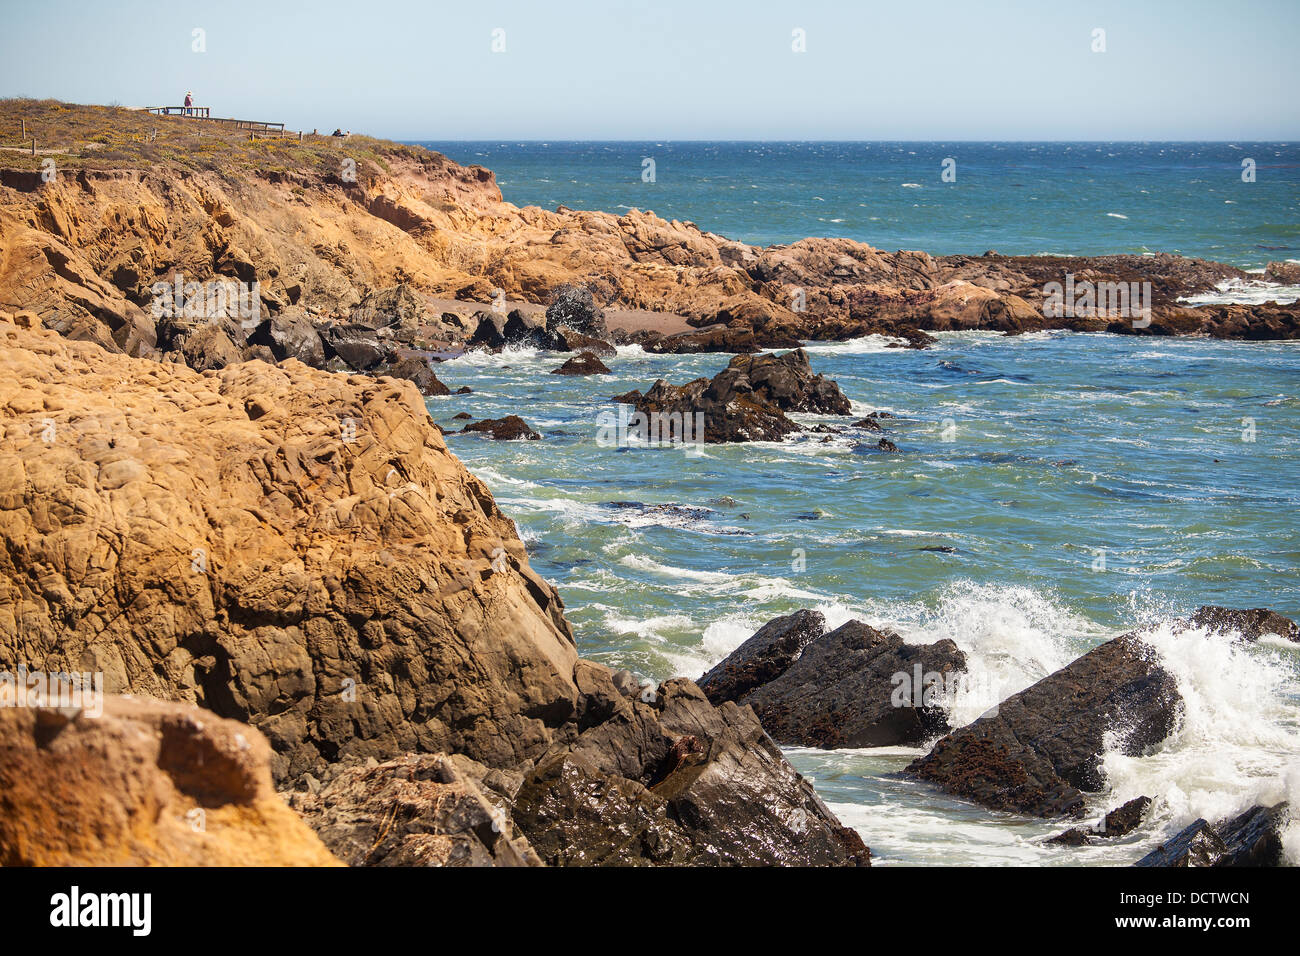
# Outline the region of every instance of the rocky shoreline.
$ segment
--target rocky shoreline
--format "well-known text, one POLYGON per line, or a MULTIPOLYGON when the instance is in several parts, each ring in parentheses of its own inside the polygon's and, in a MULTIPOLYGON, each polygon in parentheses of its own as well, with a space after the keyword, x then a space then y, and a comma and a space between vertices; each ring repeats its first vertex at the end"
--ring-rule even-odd
MULTIPOLYGON (((1113 639, 964 727, 950 727, 942 698, 925 697, 921 674, 955 680, 969 664, 953 642, 919 646, 857 621, 831 630, 810 610, 772 621, 705 676, 652 685, 580 657, 559 593, 533 570, 515 525, 448 448, 423 399, 469 391, 437 374, 440 360, 468 349, 529 348, 557 352, 556 374, 601 378, 620 344, 662 354, 725 352, 729 364, 710 379, 655 383, 611 399, 674 441, 777 441, 797 432, 860 433, 882 453, 896 452, 882 412, 855 420, 839 386, 814 371, 801 342, 887 335, 900 347, 925 348, 936 331, 975 329, 1015 334, 1045 329, 1252 339, 1300 338, 1298 304, 1188 306, 1180 300, 1248 276, 1230 266, 1166 255, 1057 258, 886 253, 849 240, 813 239, 762 249, 635 210, 623 216, 505 204, 490 172, 419 149, 371 141, 357 176, 341 179, 333 146, 305 149, 293 168, 237 165, 254 154, 236 143, 220 168, 148 161, 143 149, 109 163, 72 163, 49 179, 27 168, 0 169, 0 537, 0 671, 56 675, 43 693, 11 680, 0 685, 0 864, 428 865, 871 865, 871 851, 787 761, 779 747, 932 746, 907 774, 988 809, 1075 821, 1097 788, 1103 740, 1122 722, 1129 754, 1155 747, 1176 727, 1180 703, 1174 682, 1135 634, 1113 639), (1145 317, 1053 314, 1048 288, 1064 281, 1151 285, 1145 317), (103 679, 99 709, 61 700, 81 675, 103 679), (844 417, 843 424, 802 426, 791 414, 844 417), (919 675, 900 705, 896 675, 919 675)), ((1193 825, 1150 853, 1149 865, 1278 863, 1284 805, 1193 825)), ((1296 640, 1296 624, 1270 612, 1201 608, 1194 625, 1296 640)), ((521 416, 464 424, 498 441, 540 438, 521 416)), ((1146 807, 1115 807, 1112 831, 1135 827, 1146 807)), ((1295 283, 1290 264, 1274 264, 1269 278, 1295 283)), ((1105 838, 1075 827, 1061 842, 1105 838)))
MULTIPOLYGON (((698 681, 709 700, 748 703, 777 742, 826 749, 927 744, 928 752, 907 766, 905 773, 989 810, 1046 818, 1077 819, 1087 811, 1086 795, 1103 789, 1100 759, 1109 747, 1134 756, 1152 752, 1177 729, 1183 706, 1177 683, 1139 633, 1122 634, 994 706, 980 718, 955 730, 947 725, 944 704, 952 702, 957 678, 967 670, 965 657, 950 640, 912 647, 896 635, 853 620, 827 634, 821 614, 807 609, 769 622, 698 681)), ((1138 866, 1283 866, 1282 832, 1290 819, 1288 803, 1269 807, 1257 806, 1213 826, 1201 819, 1142 858, 1138 866)), ((1222 640, 1256 641, 1265 633, 1300 644, 1300 627, 1272 610, 1201 607, 1182 627, 1206 628, 1222 640)), ((1136 829, 1153 801, 1145 795, 1109 812, 1095 829, 1075 827, 1047 843, 1076 847, 1122 836, 1136 829)))
POLYGON ((35 863, 52 859, 63 828, 41 828, 50 809, 18 781, 49 761, 51 737, 75 764, 91 746, 148 774, 137 783, 104 770, 81 778, 79 800, 124 804, 114 821, 89 829, 65 862, 150 863, 165 827, 169 863, 240 859, 236 846, 265 843, 264 863, 301 860, 273 849, 291 838, 328 860, 291 817, 267 840, 239 807, 268 797, 271 778, 341 860, 365 862, 867 865, 871 855, 856 833, 842 825, 782 756, 748 708, 713 704, 687 679, 644 687, 578 656, 559 594, 533 572, 512 522, 500 513, 487 489, 448 451, 415 386, 397 379, 333 375, 300 364, 250 362, 206 372, 108 353, 96 344, 69 340, 29 319, 0 316, 0 363, 13 372, 1 385, 0 631, 6 671, 102 675, 108 711, 130 707, 114 695, 164 699, 194 733, 163 736, 157 757, 132 760, 84 708, 58 709, 35 697, 0 726, 7 808, 0 816, 0 863, 35 863), (206 734, 204 713, 249 725, 235 735, 256 784, 229 782, 206 734), (193 836, 173 818, 198 806, 231 825, 193 836), (379 817, 404 821, 362 859, 379 817))
MULTIPOLYGON (((934 256, 915 251, 887 253, 848 239, 809 238, 785 246, 755 247, 637 209, 623 215, 516 207, 504 201, 491 173, 416 147, 366 139, 355 174, 340 177, 338 149, 324 144, 297 147, 292 167, 244 143, 230 142, 209 167, 152 161, 146 146, 127 140, 111 164, 88 152, 47 176, 15 155, 0 178, 0 310, 34 312, 46 327, 127 355, 177 361, 201 371, 258 358, 270 362, 294 358, 318 369, 411 377, 429 395, 442 388, 425 366, 451 351, 519 345, 606 356, 612 344, 640 344, 652 352, 742 352, 797 348, 800 342, 888 335, 911 347, 925 347, 934 331, 977 329, 1015 334, 1053 328, 1140 335, 1200 335, 1239 339, 1291 339, 1300 335, 1300 304, 1188 305, 1186 297, 1213 292, 1220 282, 1258 279, 1228 265, 1164 254, 1084 257, 934 256), (583 323, 605 310, 611 322, 583 323)), ((1295 263, 1270 263, 1265 280, 1296 284, 1295 263)), ((109 127, 130 121, 129 111, 99 110, 94 120, 109 127)))

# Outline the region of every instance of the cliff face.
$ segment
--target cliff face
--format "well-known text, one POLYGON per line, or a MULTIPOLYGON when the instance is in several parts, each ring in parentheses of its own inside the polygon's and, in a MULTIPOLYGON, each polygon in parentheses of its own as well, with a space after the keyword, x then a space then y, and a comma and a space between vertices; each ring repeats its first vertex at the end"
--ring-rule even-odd
MULTIPOLYGON (((351 860, 392 804, 407 815, 387 860, 518 862, 535 857, 496 844, 512 818, 526 840, 542 839, 579 813, 586 821, 546 854, 547 862, 866 864, 870 853, 789 766, 748 709, 714 708, 689 681, 670 682, 659 694, 622 683, 604 667, 578 658, 558 594, 532 571, 513 523, 500 514, 488 490, 449 453, 410 382, 322 372, 292 361, 275 366, 254 360, 207 372, 110 353, 94 343, 69 341, 27 314, 0 317, 0 644, 0 669, 103 674, 105 690, 185 701, 254 725, 271 741, 271 767, 280 786, 315 792, 322 777, 331 783, 318 801, 299 802, 313 824, 351 860), (460 783, 433 762, 399 759, 411 752, 469 757, 474 772, 460 783), (483 792, 493 794, 502 818, 485 831, 483 792), (360 779, 337 776, 369 758, 384 762, 360 779), (592 793, 621 794, 628 804, 616 813, 592 793), (453 792, 464 811, 445 815, 441 796, 453 792)), ((9 748, 0 739, 0 770, 53 765, 53 754, 9 748)), ((39 815, 40 797, 24 790, 23 813, 39 815)))
MULTIPOLYGON (((231 281, 259 284, 258 318, 328 325, 348 321, 367 296, 401 287, 421 303, 413 320, 423 341, 459 342, 473 332, 473 323, 444 317, 439 299, 489 303, 498 289, 510 298, 540 304, 566 283, 587 285, 605 306, 680 314, 696 325, 723 324, 768 338, 841 338, 874 332, 984 328, 1012 332, 1051 327, 1134 332, 1131 323, 1098 317, 1047 318, 1043 287, 1074 272, 1082 281, 1151 282, 1155 321, 1144 334, 1202 332, 1233 337, 1277 338, 1297 335, 1296 308, 1187 309, 1175 300, 1244 273, 1227 266, 1170 256, 1113 256, 1084 259, 987 256, 934 257, 920 251, 887 253, 848 239, 811 239, 763 249, 634 209, 625 215, 516 206, 503 201, 491 173, 422 149, 359 137, 249 143, 219 131, 196 138, 194 121, 95 108, 37 104, 26 108, 43 141, 64 142, 47 177, 38 158, 7 154, 16 168, 0 170, 0 309, 34 309, 47 327, 133 355, 179 354, 173 330, 152 315, 156 283, 231 281), (96 139, 115 138, 112 149, 92 149, 96 139)), ((217 356, 179 356, 195 367, 211 367, 250 357, 267 357, 235 323, 217 356)), ((0 105, 0 124, 17 125, 12 101, 0 105)))
POLYGON ((251 362, 208 373, 106 353, 96 345, 0 323, 0 428, 0 643, 7 663, 51 670, 103 671, 107 690, 190 701, 254 724, 275 744, 277 777, 291 777, 346 756, 388 756, 406 750, 451 750, 497 765, 536 753, 575 711, 574 645, 557 594, 531 570, 512 522, 501 515, 485 487, 447 450, 412 384, 251 362))

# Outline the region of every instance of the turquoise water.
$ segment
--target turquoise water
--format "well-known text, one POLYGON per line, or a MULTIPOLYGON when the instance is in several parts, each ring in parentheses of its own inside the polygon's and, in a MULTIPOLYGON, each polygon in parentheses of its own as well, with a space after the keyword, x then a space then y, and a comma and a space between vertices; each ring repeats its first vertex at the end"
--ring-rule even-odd
POLYGON ((704 229, 760 245, 792 242, 807 236, 841 236, 863 241, 881 249, 919 249, 934 254, 978 254, 990 249, 1009 254, 1182 253, 1258 270, 1269 261, 1300 257, 1300 143, 951 143, 557 142, 551 143, 425 142, 455 160, 492 168, 507 201, 552 209, 559 205, 621 213, 631 208, 650 209, 664 217, 694 221, 704 229), (1254 160, 1254 182, 1243 182, 1243 160, 1254 160), (952 159, 955 181, 943 181, 944 160, 952 159), (646 159, 654 160, 654 182, 643 181, 646 159))
MULTIPOLYGON (((607 397, 663 378, 680 383, 724 368, 726 355, 653 356, 628 347, 608 362, 614 375, 582 379, 547 374, 562 358, 533 352, 474 353, 439 366, 439 378, 475 394, 428 400, 435 421, 450 429, 459 410, 484 418, 518 412, 545 437, 539 442, 496 443, 478 436, 448 436, 449 445, 487 484, 521 531, 536 569, 560 588, 583 655, 652 678, 697 677, 770 618, 804 606, 821 609, 833 626, 852 617, 895 628, 913 641, 953 638, 969 655, 973 683, 950 702, 953 722, 963 723, 1124 628, 1149 626, 1189 705, 1185 726, 1157 753, 1141 759, 1107 756, 1108 790, 1094 801, 1097 813, 1141 792, 1157 798, 1157 812, 1140 833, 1117 847, 1045 848, 1035 841, 1061 826, 991 814, 896 775, 918 751, 789 752, 792 760, 886 863, 1118 863, 1136 859, 1159 835, 1203 815, 1214 818, 1256 800, 1300 794, 1300 652, 1278 641, 1244 649, 1198 633, 1175 637, 1161 624, 1204 603, 1270 607, 1300 617, 1300 481, 1300 345, 1046 333, 1010 338, 984 333, 952 333, 930 350, 887 349, 880 338, 808 347, 814 369, 837 380, 859 413, 890 410, 889 433, 901 453, 884 456, 865 433, 798 436, 786 442, 694 448, 604 447, 596 434, 607 397)), ((841 426, 852 420, 795 416, 841 426)))

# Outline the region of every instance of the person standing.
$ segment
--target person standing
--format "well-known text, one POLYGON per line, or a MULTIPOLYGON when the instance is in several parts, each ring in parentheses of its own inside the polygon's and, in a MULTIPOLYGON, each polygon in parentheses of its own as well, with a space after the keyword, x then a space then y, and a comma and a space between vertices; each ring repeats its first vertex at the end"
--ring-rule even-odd
POLYGON ((191 115, 193 104, 192 91, 187 91, 184 99, 185 115, 191 115))

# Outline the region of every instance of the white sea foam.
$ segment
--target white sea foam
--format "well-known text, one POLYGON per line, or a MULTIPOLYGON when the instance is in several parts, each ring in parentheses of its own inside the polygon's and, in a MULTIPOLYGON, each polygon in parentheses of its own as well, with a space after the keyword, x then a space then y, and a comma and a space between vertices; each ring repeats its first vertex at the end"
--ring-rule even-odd
POLYGON ((1300 286, 1290 286, 1259 279, 1247 279, 1229 278, 1217 284, 1216 291, 1196 294, 1179 300, 1190 305, 1238 304, 1256 305, 1271 301, 1281 304, 1292 303, 1300 299, 1300 286))
MULTIPOLYGON (((1300 806, 1300 723, 1296 708, 1300 687, 1291 652, 1251 645, 1199 629, 1179 631, 1166 622, 1143 634, 1176 681, 1184 709, 1176 732, 1146 756, 1124 756, 1115 739, 1102 760, 1108 789, 1098 804, 1107 808, 1144 794, 1155 800, 1149 826, 1170 835, 1199 818, 1216 821, 1236 814, 1256 804, 1271 805, 1286 799, 1300 806)), ((1283 835, 1290 862, 1300 862, 1300 821, 1294 818, 1283 835)))
POLYGON ((979 584, 958 580, 945 587, 933 608, 915 605, 904 609, 885 609, 887 613, 902 614, 893 621, 886 620, 911 643, 930 643, 949 638, 966 654, 969 678, 949 703, 949 720, 956 727, 973 721, 997 703, 1069 663, 1101 635, 1097 628, 1073 613, 1052 596, 1028 587, 979 584))
POLYGON ((812 355, 852 355, 890 353, 898 350, 890 348, 891 344, 905 343, 906 339, 875 334, 837 342, 808 342, 803 344, 803 349, 812 355))
POLYGON ((508 346, 496 353, 481 349, 468 350, 459 356, 447 360, 442 364, 449 367, 466 366, 478 368, 497 368, 508 365, 514 366, 542 361, 551 361, 554 357, 554 353, 536 349, 512 346, 508 346))

